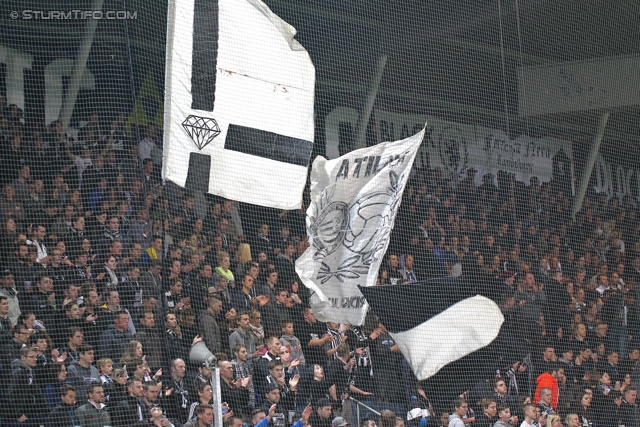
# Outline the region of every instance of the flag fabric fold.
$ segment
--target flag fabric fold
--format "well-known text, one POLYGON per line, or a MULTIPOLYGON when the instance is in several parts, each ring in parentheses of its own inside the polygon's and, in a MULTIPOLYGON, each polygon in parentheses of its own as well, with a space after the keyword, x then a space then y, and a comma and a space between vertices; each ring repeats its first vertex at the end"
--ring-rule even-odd
POLYGON ((294 38, 296 30, 276 15, 261 0, 170 0, 168 16, 164 130, 163 177, 187 189, 215 194, 234 200, 280 209, 294 209, 300 207, 313 145, 315 69, 308 53, 294 38))
POLYGON ((475 353, 491 344, 499 335, 504 319, 502 312, 495 302, 481 295, 469 295, 464 292, 465 287, 460 279, 451 277, 433 280, 423 283, 400 285, 391 285, 360 288, 371 308, 391 335, 407 360, 418 380, 424 380, 432 377, 452 362, 465 359, 465 365, 477 367, 482 365, 482 353, 475 353))
POLYGON ((296 260, 296 270, 302 281, 312 292, 310 303, 318 320, 361 325, 369 307, 357 286, 375 286, 379 267, 388 245, 398 207, 417 152, 424 135, 424 131, 400 141, 382 143, 375 146, 356 150, 331 161, 319 156, 314 162, 311 174, 311 203, 307 211, 307 231, 310 247, 296 260))

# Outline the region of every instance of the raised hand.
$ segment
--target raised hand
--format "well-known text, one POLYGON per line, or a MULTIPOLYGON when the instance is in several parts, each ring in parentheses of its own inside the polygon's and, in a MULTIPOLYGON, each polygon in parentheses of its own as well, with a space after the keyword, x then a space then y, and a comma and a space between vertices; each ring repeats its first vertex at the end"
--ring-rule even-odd
POLYGON ((297 374, 292 378, 290 378, 289 383, 289 387, 293 390, 295 390, 299 382, 300 378, 299 374, 297 374))
POLYGON ((313 408, 311 406, 307 406, 303 411, 301 417, 301 418, 305 424, 308 422, 309 418, 313 412, 313 408))

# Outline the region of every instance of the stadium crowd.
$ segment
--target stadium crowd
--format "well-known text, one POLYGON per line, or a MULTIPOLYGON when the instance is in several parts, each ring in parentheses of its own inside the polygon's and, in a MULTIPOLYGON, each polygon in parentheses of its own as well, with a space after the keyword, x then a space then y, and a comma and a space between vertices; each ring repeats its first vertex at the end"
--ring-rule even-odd
MULTIPOLYGON (((124 113, 105 123, 93 113, 73 139, 55 121, 47 127, 24 123, 19 108, 4 106, 0 118, 0 157, 3 161, 0 244, 0 424, 10 426, 213 426, 211 369, 190 359, 191 350, 204 346, 218 358, 225 425, 343 427, 356 420, 350 396, 383 410, 379 422, 385 427, 409 425, 471 426, 640 427, 640 412, 636 403, 640 374, 640 316, 636 285, 640 277, 640 224, 634 202, 589 193, 575 221, 570 216, 572 198, 562 183, 533 180, 526 186, 506 175, 486 178, 481 186, 474 185, 475 170, 458 183, 445 178, 440 170, 416 171, 407 187, 378 284, 399 286, 444 276, 459 276, 461 285, 496 300, 506 317, 495 358, 474 385, 458 391, 454 401, 431 396, 414 376, 390 334, 371 312, 362 327, 318 322, 308 304, 309 294, 295 274, 294 261, 307 247, 303 211, 277 211, 213 197, 199 211, 197 196, 160 180, 157 150, 162 147, 156 127, 150 124, 137 144, 126 129, 124 113)), ((409 302, 388 301, 402 309, 420 310, 409 302)), ((447 345, 445 330, 442 337, 424 337, 447 345)), ((373 427, 378 419, 365 418, 361 425, 373 427)))

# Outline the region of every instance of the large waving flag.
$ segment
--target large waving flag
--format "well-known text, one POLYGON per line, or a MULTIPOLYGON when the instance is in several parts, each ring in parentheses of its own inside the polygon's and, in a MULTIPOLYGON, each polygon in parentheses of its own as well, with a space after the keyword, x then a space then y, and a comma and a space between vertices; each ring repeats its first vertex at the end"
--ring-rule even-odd
POLYGON ((311 204, 307 211, 307 229, 310 247, 296 260, 296 270, 302 281, 312 292, 310 303, 318 320, 359 325, 363 324, 368 306, 357 285, 371 286, 375 285, 379 267, 389 243, 389 239, 401 198, 417 152, 424 135, 424 131, 400 141, 382 143, 372 147, 356 150, 334 160, 317 157, 313 164, 311 175, 311 204))
POLYGON ((440 377, 446 382, 456 381, 460 385, 460 378, 473 376, 463 374, 468 370, 477 371, 486 358, 480 350, 490 345, 499 335, 504 318, 500 309, 495 302, 481 295, 471 295, 465 291, 465 283, 458 278, 449 277, 416 284, 378 286, 360 288, 370 306, 394 339, 420 381, 433 377, 440 372, 440 377))
POLYGON ((307 52, 294 38, 296 30, 276 15, 260 0, 169 0, 165 104, 163 177, 189 189, 211 193, 235 200, 282 209, 293 209, 300 207, 314 138, 314 101, 315 69, 307 52))

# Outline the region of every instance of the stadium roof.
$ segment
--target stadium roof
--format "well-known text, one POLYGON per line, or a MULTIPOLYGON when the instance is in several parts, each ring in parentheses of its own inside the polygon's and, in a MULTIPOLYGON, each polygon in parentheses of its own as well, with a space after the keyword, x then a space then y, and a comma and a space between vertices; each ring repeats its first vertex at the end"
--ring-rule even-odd
MULTIPOLYGON (((637 54, 640 40, 640 4, 636 1, 552 0, 459 0, 452 2, 417 0, 394 1, 382 0, 267 0, 267 4, 278 14, 297 28, 299 40, 311 54, 317 69, 318 95, 326 94, 344 105, 360 106, 377 59, 383 52, 389 55, 377 103, 379 107, 403 111, 425 113, 464 123, 476 123, 506 129, 504 80, 512 138, 526 132, 533 136, 549 136, 589 143, 595 132, 601 111, 597 110, 532 117, 526 120, 518 116, 518 87, 516 71, 520 65, 526 66, 637 54)), ((166 1, 130 0, 105 0, 103 10, 128 10, 137 12, 137 19, 128 22, 128 35, 121 21, 102 21, 95 38, 92 61, 128 61, 127 45, 131 47, 132 57, 148 61, 161 69, 165 54, 166 1)), ((57 53, 64 50, 73 58, 84 28, 84 20, 10 20, 9 13, 14 10, 91 9, 94 1, 84 0, 14 0, 2 2, 0 8, 4 45, 25 47, 26 40, 33 51, 57 53)), ((613 109, 605 135, 605 145, 630 145, 640 141, 638 121, 638 105, 613 109)))

